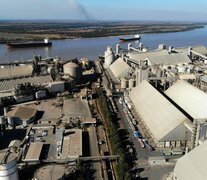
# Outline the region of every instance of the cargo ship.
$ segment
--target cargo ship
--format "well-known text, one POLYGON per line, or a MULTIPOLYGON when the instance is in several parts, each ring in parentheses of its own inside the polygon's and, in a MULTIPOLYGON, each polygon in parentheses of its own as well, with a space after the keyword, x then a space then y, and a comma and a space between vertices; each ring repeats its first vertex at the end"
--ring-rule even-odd
POLYGON ((134 41, 142 39, 140 38, 142 37, 138 34, 137 33, 134 37, 130 38, 119 38, 120 42, 134 41))
POLYGON ((52 41, 51 43, 47 37, 43 42, 29 42, 15 43, 7 43, 7 47, 10 48, 21 48, 36 47, 45 47, 52 46, 52 41))

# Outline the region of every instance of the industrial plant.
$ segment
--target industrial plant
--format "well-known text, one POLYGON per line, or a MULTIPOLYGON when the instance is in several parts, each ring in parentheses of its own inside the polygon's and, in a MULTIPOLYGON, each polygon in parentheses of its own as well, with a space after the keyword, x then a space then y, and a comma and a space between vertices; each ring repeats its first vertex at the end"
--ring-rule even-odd
POLYGON ((203 46, 181 47, 167 46, 161 43, 156 50, 150 50, 141 43, 135 48, 129 42, 127 49, 118 44, 114 50, 110 45, 98 60, 92 61, 85 58, 79 59, 63 60, 59 58, 44 58, 37 56, 30 60, 24 62, 0 63, 0 180, 37 179, 74 179, 87 177, 91 179, 119 179, 122 174, 124 178, 128 172, 131 179, 135 179, 143 177, 153 177, 153 172, 159 172, 160 177, 165 175, 168 179, 189 179, 188 168, 191 172, 190 177, 205 179, 204 172, 206 165, 203 157, 199 160, 197 156, 205 156, 207 133, 207 48, 203 46), (199 170, 194 166, 199 162, 199 170), (125 129, 127 132, 122 139, 125 129), (121 173, 126 171, 125 176, 121 173), (158 166, 162 168, 156 170, 158 166))
MULTIPOLYGON (((206 83, 207 69, 206 65, 207 61, 207 48, 204 46, 180 47, 167 46, 164 44, 160 44, 157 49, 153 50, 144 47, 143 43, 139 43, 138 47, 133 47, 131 42, 126 49, 122 48, 118 43, 114 52, 112 47, 107 47, 103 64, 110 83, 110 87, 112 91, 112 95, 121 94, 118 102, 123 106, 129 126, 141 147, 146 147, 149 151, 153 150, 160 153, 158 158, 153 155, 149 155, 149 164, 160 164, 164 157, 165 163, 175 156, 179 155, 184 157, 179 160, 175 168, 174 179, 188 179, 193 176, 188 176, 187 170, 185 173, 180 168, 182 162, 194 152, 194 148, 197 149, 205 143, 207 130, 206 128, 207 114, 206 108, 207 104, 206 83)), ((207 164, 203 163, 201 168, 205 169, 207 164)), ((199 179, 205 179, 204 176, 199 179)), ((191 171, 196 171, 196 169, 191 171)))

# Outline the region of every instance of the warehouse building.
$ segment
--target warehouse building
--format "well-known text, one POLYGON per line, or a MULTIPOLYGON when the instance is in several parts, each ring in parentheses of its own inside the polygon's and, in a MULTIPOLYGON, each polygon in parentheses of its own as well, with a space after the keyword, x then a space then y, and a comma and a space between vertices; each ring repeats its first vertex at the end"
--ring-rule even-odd
POLYGON ((16 107, 10 111, 6 114, 6 117, 11 120, 11 124, 21 125, 26 126, 31 123, 33 123, 37 114, 37 110, 33 108, 20 106, 18 107, 16 107))
POLYGON ((110 70, 113 74, 115 78, 124 78, 126 76, 130 69, 130 66, 121 58, 120 58, 114 62, 109 68, 110 70))
POLYGON ((152 145, 158 148, 163 148, 180 149, 180 148, 184 150, 186 147, 190 146, 191 133, 185 125, 185 123, 189 123, 190 121, 182 112, 173 105, 170 101, 154 88, 151 84, 146 81, 144 81, 133 89, 129 94, 131 100, 139 117, 139 123, 140 127, 144 133, 144 135, 152 145))
POLYGON ((207 134, 207 109, 206 111, 207 103, 207 94, 187 82, 183 80, 178 80, 175 84, 168 89, 165 93, 177 107, 181 109, 181 111, 182 111, 188 115, 193 123, 191 126, 189 123, 189 130, 190 128, 193 134, 192 139, 192 141, 193 147, 196 146, 207 139, 206 132, 207 134))
POLYGON ((206 172, 207 166, 206 160, 207 158, 207 141, 206 141, 200 145, 184 156, 178 160, 174 169, 173 178, 175 180, 191 180, 189 179, 196 180, 206 180, 207 174, 207 170, 206 172))
POLYGON ((127 55, 129 58, 134 60, 138 62, 145 60, 148 60, 148 65, 151 66, 155 64, 170 65, 182 64, 189 63, 191 62, 190 58, 187 55, 187 53, 179 52, 169 52, 169 51, 165 49, 166 50, 156 50, 145 52, 129 52, 127 55))

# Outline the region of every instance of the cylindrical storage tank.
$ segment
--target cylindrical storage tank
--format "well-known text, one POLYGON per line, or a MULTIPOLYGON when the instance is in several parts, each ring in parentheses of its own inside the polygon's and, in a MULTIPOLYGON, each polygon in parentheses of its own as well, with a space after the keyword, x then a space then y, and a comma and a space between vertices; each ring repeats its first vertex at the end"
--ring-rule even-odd
POLYGON ((73 168, 72 167, 67 169, 62 165, 54 164, 50 164, 52 165, 47 165, 43 166, 35 171, 34 175, 34 179, 37 180, 43 180, 48 179, 48 176, 52 177, 49 179, 55 179, 62 180, 67 178, 65 173, 70 174, 73 170, 73 168))
POLYGON ((82 69, 78 64, 71 62, 66 64, 65 64, 63 68, 64 72, 65 75, 69 75, 70 77, 70 78, 74 79, 77 83, 79 83, 82 75, 82 69))
POLYGON ((124 78, 122 78, 121 81, 121 89, 126 89, 128 86, 128 80, 124 78))
POLYGON ((142 51, 144 47, 143 43, 140 43, 139 45, 139 49, 142 51))
POLYGON ((0 165, 0 180, 17 180, 19 179, 18 174, 17 162, 16 161, 15 155, 16 154, 12 153, 8 155, 7 156, 5 152, 5 159, 3 163, 1 164, 0 165))
POLYGON ((8 108, 6 107, 4 107, 4 115, 5 117, 8 111, 8 108))
POLYGON ((5 117, 4 116, 0 116, 0 125, 4 125, 5 123, 5 117))
POLYGON ((186 66, 178 66, 177 69, 178 69, 178 73, 185 73, 186 71, 186 66))
POLYGON ((130 79, 129 82, 129 88, 131 89, 135 87, 136 81, 134 79, 130 79))
POLYGON ((105 68, 107 68, 113 63, 114 59, 114 54, 112 50, 112 47, 110 46, 108 46, 106 51, 105 52, 105 56, 104 54, 105 59, 105 63, 104 64, 105 68))
POLYGON ((191 69, 189 68, 187 68, 186 71, 189 75, 191 71, 191 69))
POLYGON ((8 125, 11 129, 14 125, 14 119, 12 117, 8 117, 7 119, 8 125))
POLYGON ((52 67, 48 67, 47 69, 47 73, 50 74, 51 72, 52 67))
POLYGON ((128 45, 128 51, 130 51, 132 46, 132 44, 130 42, 128 45))
POLYGON ((166 49, 166 45, 164 44, 159 44, 158 49, 161 50, 165 50, 166 49))
POLYGON ((120 45, 118 43, 116 46, 116 54, 119 54, 120 49, 120 45))

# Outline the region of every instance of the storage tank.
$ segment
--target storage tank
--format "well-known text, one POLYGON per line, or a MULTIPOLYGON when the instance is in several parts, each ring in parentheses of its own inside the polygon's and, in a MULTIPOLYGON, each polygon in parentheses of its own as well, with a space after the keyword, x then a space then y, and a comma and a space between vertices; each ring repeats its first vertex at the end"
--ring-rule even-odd
POLYGON ((79 83, 81 79, 82 73, 82 68, 77 64, 72 62, 68 62, 70 63, 65 64, 63 68, 64 69, 64 73, 65 75, 69 75, 70 77, 71 78, 77 81, 75 82, 78 83, 79 83))
POLYGON ((4 115, 5 117, 8 111, 8 108, 6 107, 4 107, 4 115))
POLYGON ((128 45, 128 51, 130 51, 132 46, 132 44, 130 42, 128 45))
POLYGON ((105 52, 105 57, 104 55, 105 59, 105 63, 104 64, 105 68, 107 68, 113 63, 114 59, 114 54, 112 50, 112 47, 110 46, 108 46, 106 51, 105 52))
POLYGON ((178 69, 178 73, 185 73, 186 71, 186 66, 178 66, 177 69, 178 69))
POLYGON ((48 67, 47 69, 47 73, 50 74, 52 69, 52 67, 48 67))
POLYGON ((122 78, 121 81, 121 89, 126 89, 128 86, 128 80, 124 78, 122 78))
POLYGON ((116 54, 119 54, 120 50, 120 45, 118 43, 116 46, 116 54))
POLYGON ((141 50, 142 51, 144 47, 143 43, 139 43, 139 50, 141 50))
POLYGON ((0 180, 17 180, 19 179, 18 174, 17 162, 16 157, 16 153, 12 152, 11 153, 8 149, 8 151, 2 152, 0 155, 0 180))
POLYGON ((134 79, 130 79, 129 82, 129 88, 131 89, 135 87, 136 81, 134 79))
POLYGON ((165 50, 166 48, 166 44, 159 44, 158 47, 159 50, 165 50))
POLYGON ((4 125, 5 123, 5 117, 4 116, 0 116, 0 125, 4 125))
POLYGON ((11 129, 14 125, 14 119, 12 117, 8 117, 7 120, 9 129, 10 127, 11 129))
POLYGON ((46 165, 41 167, 35 171, 34 176, 34 180, 43 180, 48 179, 48 178, 52 180, 53 179, 55 180, 56 179, 60 180, 65 179, 67 179, 67 175, 70 175, 70 173, 74 172, 75 168, 72 166, 68 166, 66 169, 66 166, 62 165, 54 164, 50 164, 52 165, 46 165))

